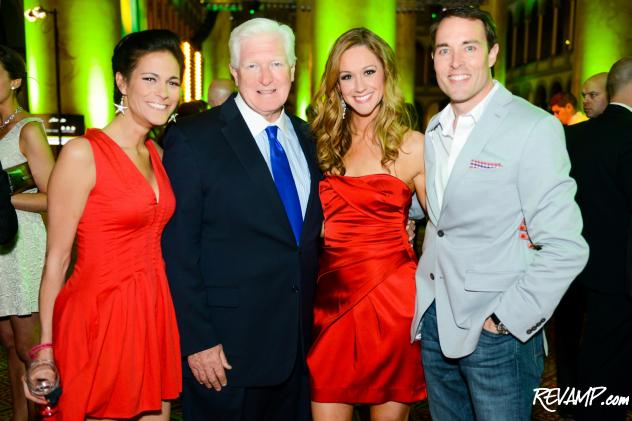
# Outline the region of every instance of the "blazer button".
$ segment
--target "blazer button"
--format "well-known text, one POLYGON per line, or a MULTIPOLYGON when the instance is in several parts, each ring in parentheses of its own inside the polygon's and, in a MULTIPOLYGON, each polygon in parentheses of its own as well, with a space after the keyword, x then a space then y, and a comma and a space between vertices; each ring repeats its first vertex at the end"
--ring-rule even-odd
POLYGON ((433 273, 430 273, 430 279, 433 280, 435 279, 435 277, 433 273))
POLYGON ((529 328, 526 333, 529 334, 531 334, 533 332, 533 328, 529 328))
POLYGON ((439 237, 443 237, 444 236, 444 232, 443 230, 439 230, 437 233, 437 234, 439 237))

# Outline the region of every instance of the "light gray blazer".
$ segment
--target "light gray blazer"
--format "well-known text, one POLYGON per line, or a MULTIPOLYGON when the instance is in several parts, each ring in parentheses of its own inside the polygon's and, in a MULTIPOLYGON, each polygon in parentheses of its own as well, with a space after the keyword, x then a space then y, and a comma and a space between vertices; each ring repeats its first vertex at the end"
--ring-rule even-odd
POLYGON ((438 207, 435 185, 436 166, 434 144, 440 130, 438 114, 433 117, 426 131, 425 154, 428 221, 421 260, 416 273, 416 308, 411 330, 411 341, 417 336, 420 320, 427 309, 435 300, 441 349, 445 356, 455 358, 466 356, 476 348, 485 319, 494 312, 516 338, 524 342, 537 332, 550 317, 568 287, 585 265, 588 257, 588 247, 581 235, 582 223, 580 211, 574 200, 577 185, 569 175, 570 166, 562 126, 555 117, 512 94, 501 85, 490 99, 480 120, 472 131, 455 164, 446 187, 442 207, 438 207), (542 249, 538 251, 528 248, 525 240, 519 238, 518 228, 524 216, 527 223, 529 235, 542 249))

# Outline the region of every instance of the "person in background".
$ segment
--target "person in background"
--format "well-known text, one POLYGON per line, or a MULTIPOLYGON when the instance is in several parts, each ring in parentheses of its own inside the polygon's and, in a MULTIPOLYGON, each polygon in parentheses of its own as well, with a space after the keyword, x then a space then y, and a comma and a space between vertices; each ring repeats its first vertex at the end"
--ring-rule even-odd
POLYGON ((413 123, 399 88, 395 54, 386 42, 368 29, 356 28, 343 33, 332 46, 316 97, 315 118, 311 124, 316 136, 318 159, 325 178, 320 184, 320 197, 325 218, 324 239, 314 305, 314 342, 308 357, 311 380, 312 412, 315 421, 352 420, 354 404, 370 404, 371 420, 408 420, 410 404, 426 397, 419 344, 408 341, 409 326, 414 312, 414 276, 417 258, 407 238, 406 223, 413 192, 425 204, 423 135, 412 128, 413 123))
POLYGON ((54 160, 41 119, 30 116, 18 103, 18 94, 26 81, 26 65, 18 53, 0 44, 0 159, 5 170, 22 166, 20 173, 33 176, 24 186, 14 186, 15 190, 10 200, 17 213, 18 231, 15 241, 0 247, 0 341, 7 351, 8 369, 13 401, 13 420, 27 420, 27 404, 20 381, 29 360, 29 351, 36 339, 38 327, 38 295, 46 248, 46 230, 41 213, 47 210, 47 184, 54 164, 54 160))
MULTIPOLYGON (((584 392, 590 387, 605 386, 604 401, 608 395, 631 396, 632 382, 629 374, 632 370, 632 239, 632 56, 617 60, 608 73, 607 88, 610 103, 598 117, 567 129, 568 149, 571 161, 571 174, 577 182, 578 188, 576 198, 584 219, 583 234, 591 249, 588 264, 572 286, 581 292, 585 301, 585 321, 580 309, 576 308, 575 322, 567 327, 583 333, 577 359, 577 386, 584 392)), ((604 405, 601 398, 590 405, 578 405, 572 408, 578 421, 598 420, 621 421, 625 420, 626 405, 604 405)))
POLYGON ((577 100, 574 95, 569 92, 560 92, 553 96, 550 101, 550 107, 553 114, 564 126, 576 124, 580 122, 585 121, 589 118, 584 113, 579 110, 577 100))
POLYGON ((16 212, 11 202, 11 186, 10 186, 7 174, 2 168, 1 162, 0 164, 0 245, 1 245, 11 242, 14 238, 17 231, 17 219, 16 212))
POLYGON ((215 79, 209 86, 207 94, 207 98, 208 102, 211 107, 217 107, 223 104, 236 90, 235 84, 232 80, 228 79, 215 79))
POLYGON ((583 101, 583 105, 584 111, 589 118, 594 118, 602 114, 609 102, 606 86, 608 74, 607 72, 602 72, 589 77, 583 84, 581 94, 583 101))
MULTIPOLYGON (((152 127, 165 124, 178 105, 184 58, 176 35, 166 30, 150 30, 128 34, 115 47, 111 62, 115 83, 114 101, 117 112, 115 118, 103 129, 89 129, 83 137, 73 139, 63 147, 49 183, 49 235, 46 261, 40 292, 41 343, 32 350, 34 359, 54 360, 59 369, 63 390, 58 406, 58 418, 65 420, 123 419, 166 421, 170 418, 170 401, 177 398, 181 390, 181 367, 178 330, 162 257, 160 240, 164 226, 174 212, 175 202, 168 178, 161 163, 161 150, 146 136, 152 127), (75 235, 77 239, 77 259, 72 276, 65 282, 75 235)), ((29 394, 31 400, 40 403, 46 402, 29 394)))
POLYGON ((177 118, 183 118, 188 116, 197 114, 207 110, 208 105, 205 101, 201 100, 192 101, 180 104, 177 111, 177 118))

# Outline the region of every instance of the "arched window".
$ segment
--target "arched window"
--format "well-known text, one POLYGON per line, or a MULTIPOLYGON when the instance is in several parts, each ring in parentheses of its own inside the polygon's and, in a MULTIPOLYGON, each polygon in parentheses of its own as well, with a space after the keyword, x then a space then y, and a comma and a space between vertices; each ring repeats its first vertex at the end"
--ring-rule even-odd
POLYGON ((556 38, 556 49, 557 55, 561 55, 568 51, 568 47, 565 42, 570 38, 570 33, 571 21, 570 23, 571 13, 570 9, 571 7, 571 2, 572 1, 568 0, 558 2, 558 20, 556 38))
POLYGON ((515 62, 517 67, 518 67, 524 64, 525 34, 526 27, 525 24, 525 18, 524 9, 520 6, 517 16, 517 37, 516 48, 515 52, 516 58, 515 62))
POLYGON ((539 21, 538 23, 539 17, 538 5, 535 1, 532 6, 530 15, 529 24, 528 54, 527 62, 533 62, 537 60, 538 39, 539 21))
POLYGON ((545 87, 543 85, 539 85, 536 89, 535 95, 534 97, 533 104, 547 111, 548 111, 548 106, 545 87))
POLYGON ((541 53, 541 59, 548 59, 551 55, 551 48, 553 40, 553 17, 554 19, 553 0, 545 0, 543 12, 542 38, 541 53))
POLYGON ((426 82, 424 79, 425 66, 428 59, 429 61, 429 53, 424 47, 422 43, 416 40, 415 47, 415 86, 418 87, 424 86, 426 82))

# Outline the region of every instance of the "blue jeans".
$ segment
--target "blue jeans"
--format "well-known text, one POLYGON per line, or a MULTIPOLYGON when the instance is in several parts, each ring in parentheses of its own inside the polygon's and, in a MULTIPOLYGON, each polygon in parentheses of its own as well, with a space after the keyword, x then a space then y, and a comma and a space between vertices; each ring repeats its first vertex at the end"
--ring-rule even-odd
POLYGON ((432 419, 436 421, 474 420, 481 421, 529 421, 531 416, 532 402, 534 394, 533 389, 539 386, 544 364, 544 353, 542 331, 524 344, 511 335, 501 335, 483 331, 476 349, 472 354, 458 359, 447 358, 441 352, 438 333, 435 304, 433 302, 422 318, 421 339, 422 359, 427 387, 429 405, 432 419))

